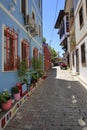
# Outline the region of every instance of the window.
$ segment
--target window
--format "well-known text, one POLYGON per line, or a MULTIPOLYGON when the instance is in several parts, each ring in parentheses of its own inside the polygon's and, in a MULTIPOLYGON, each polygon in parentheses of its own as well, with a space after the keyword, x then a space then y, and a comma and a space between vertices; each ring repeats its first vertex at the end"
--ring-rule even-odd
POLYGON ((84 42, 81 46, 81 58, 82 64, 84 67, 86 63, 85 50, 85 44, 84 42))
POLYGON ((26 15, 26 0, 21 0, 21 12, 22 12, 25 17, 26 15))
POLYGON ((86 1, 86 16, 87 14, 87 0, 86 1))
POLYGON ((41 0, 39 0, 39 8, 41 8, 41 0))
POLYGON ((39 59, 43 59, 43 57, 41 53, 39 51, 39 59))
POLYGON ((32 66, 34 69, 35 70, 36 70, 39 64, 38 63, 38 50, 39 49, 35 48, 33 50, 33 57, 32 62, 32 66))
POLYGON ((60 39, 65 33, 65 31, 64 20, 61 22, 60 31, 60 39))
POLYGON ((23 61, 27 63, 27 68, 29 68, 29 45, 28 41, 24 40, 22 42, 22 61, 23 61))
POLYGON ((81 7, 79 13, 79 19, 80 29, 83 25, 83 7, 81 7))
POLYGON ((63 19, 62 26, 62 34, 64 35, 65 34, 65 30, 64 21, 63 19))
POLYGON ((39 24, 39 38, 41 35, 41 26, 39 24))
POLYGON ((69 18, 70 17, 66 16, 66 32, 69 32, 69 18))
POLYGON ((35 48, 33 50, 33 58, 36 58, 34 59, 38 58, 38 50, 39 49, 35 48))
POLYGON ((73 63, 73 67, 74 65, 74 53, 73 51, 72 57, 73 63))
POLYGON ((35 22, 35 14, 33 10, 32 12, 32 17, 35 22))
POLYGON ((18 37, 17 33, 13 30, 12 30, 7 27, 6 27, 4 31, 4 70, 6 71, 13 70, 17 69, 17 59, 18 53, 17 55, 18 48, 18 44, 17 46, 18 41, 18 37))

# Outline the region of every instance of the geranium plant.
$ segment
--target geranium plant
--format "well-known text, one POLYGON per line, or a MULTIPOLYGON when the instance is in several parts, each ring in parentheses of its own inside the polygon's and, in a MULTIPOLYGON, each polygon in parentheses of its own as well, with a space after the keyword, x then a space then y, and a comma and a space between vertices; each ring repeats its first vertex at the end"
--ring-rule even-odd
POLYGON ((11 100, 11 96, 10 93, 6 90, 4 91, 0 94, 0 103, 6 103, 10 98, 11 100))
POLYGON ((6 90, 4 91, 0 94, 0 102, 3 110, 6 111, 10 109, 12 105, 12 102, 10 93, 6 90))

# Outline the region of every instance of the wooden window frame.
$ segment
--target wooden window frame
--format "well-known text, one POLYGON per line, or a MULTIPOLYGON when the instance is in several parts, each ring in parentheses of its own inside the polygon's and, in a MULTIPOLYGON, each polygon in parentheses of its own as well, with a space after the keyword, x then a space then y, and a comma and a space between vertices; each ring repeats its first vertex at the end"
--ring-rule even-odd
POLYGON ((39 23, 39 38, 41 35, 41 25, 39 23))
POLYGON ((85 0, 86 10, 86 16, 87 14, 87 0, 85 0))
POLYGON ((80 30, 82 28, 84 23, 83 14, 83 6, 81 6, 79 12, 79 20, 80 30))
POLYGON ((26 17, 26 0, 21 0, 21 11, 24 17, 25 15, 26 17))
POLYGON ((34 10, 32 10, 32 17, 34 21, 36 20, 36 16, 34 10))
POLYGON ((81 60, 82 66, 86 66, 86 53, 84 52, 86 52, 85 48, 86 50, 85 45, 85 44, 84 42, 81 46, 81 60))
POLYGON ((28 69, 30 64, 29 65, 30 61, 29 56, 29 44, 27 40, 23 39, 21 43, 22 47, 22 61, 25 62, 26 62, 27 66, 28 69))
POLYGON ((41 0, 39 0, 38 6, 39 4, 39 9, 41 9, 41 0))
POLYGON ((11 29, 8 27, 7 26, 4 30, 4 71, 10 71, 17 70, 17 66, 18 52, 18 34, 13 30, 15 29, 11 29))
POLYGON ((38 58, 38 50, 39 49, 35 48, 33 50, 33 57, 34 59, 38 58))
POLYGON ((66 15, 66 32, 69 32, 69 17, 70 16, 66 15))
POLYGON ((73 66, 75 66, 74 57, 74 51, 72 54, 73 66))

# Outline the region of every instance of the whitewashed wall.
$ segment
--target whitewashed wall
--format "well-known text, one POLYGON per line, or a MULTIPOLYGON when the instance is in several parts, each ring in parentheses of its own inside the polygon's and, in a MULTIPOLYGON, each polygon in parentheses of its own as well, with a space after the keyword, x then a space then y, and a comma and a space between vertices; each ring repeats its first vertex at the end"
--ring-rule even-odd
POLYGON ((79 0, 77 7, 79 8, 76 8, 75 13, 75 28, 76 40, 76 44, 80 44, 79 43, 84 37, 87 32, 87 20, 86 9, 86 5, 85 0, 79 0), (82 5, 83 5, 83 19, 84 23, 81 29, 80 30, 79 19, 79 11, 82 5), (80 3, 80 1, 81 1, 81 2, 80 3))

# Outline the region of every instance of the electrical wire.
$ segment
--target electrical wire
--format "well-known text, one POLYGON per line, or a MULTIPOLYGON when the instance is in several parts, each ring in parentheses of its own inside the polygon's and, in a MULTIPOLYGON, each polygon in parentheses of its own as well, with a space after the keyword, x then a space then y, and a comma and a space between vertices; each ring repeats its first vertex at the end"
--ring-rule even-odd
MULTIPOLYGON (((57 16, 58 4, 59 3, 58 0, 56 0, 55 11, 54 20, 54 24, 55 26, 56 16, 57 16)), ((54 26, 52 30, 51 40, 49 41, 52 41, 53 37, 54 30, 54 26)))

